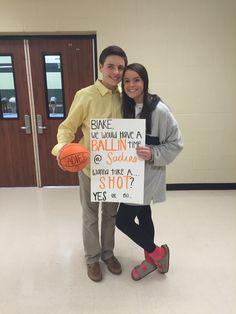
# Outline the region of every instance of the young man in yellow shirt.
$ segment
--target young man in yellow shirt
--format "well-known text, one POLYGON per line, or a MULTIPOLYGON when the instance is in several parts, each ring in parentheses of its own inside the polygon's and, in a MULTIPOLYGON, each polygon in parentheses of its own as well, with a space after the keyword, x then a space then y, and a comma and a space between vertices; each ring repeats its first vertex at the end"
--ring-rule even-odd
MULTIPOLYGON (((58 143, 52 150, 53 155, 57 156, 61 148, 66 144, 73 142, 76 132, 80 126, 84 137, 79 142, 89 150, 90 136, 90 119, 95 118, 99 119, 106 118, 121 118, 121 106, 120 93, 117 86, 121 80, 124 69, 127 64, 127 57, 124 51, 118 46, 109 46, 103 50, 99 58, 99 68, 102 76, 101 80, 98 80, 92 85, 82 89, 76 93, 67 118, 59 125, 57 137, 58 143)), ((98 220, 99 206, 99 202, 91 202, 90 175, 90 164, 79 173, 80 187, 80 198, 83 210, 83 239, 86 263, 87 263, 87 273, 90 279, 97 282, 102 280, 102 274, 99 261, 100 257, 114 275, 122 272, 121 265, 113 253, 114 245, 115 222, 118 203, 101 203, 102 218, 101 225, 101 238, 99 232, 98 220)))

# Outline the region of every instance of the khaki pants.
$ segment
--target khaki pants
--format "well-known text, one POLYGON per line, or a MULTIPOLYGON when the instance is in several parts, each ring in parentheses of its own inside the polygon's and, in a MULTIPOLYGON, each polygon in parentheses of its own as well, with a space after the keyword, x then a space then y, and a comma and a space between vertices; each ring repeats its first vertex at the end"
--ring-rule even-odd
POLYGON ((114 237, 116 217, 118 203, 111 203, 107 202, 101 203, 101 239, 99 236, 99 202, 91 202, 91 197, 90 178, 82 172, 79 173, 80 187, 80 198, 83 211, 83 241, 86 261, 88 265, 98 261, 99 261, 100 256, 103 261, 109 258, 113 255, 114 243, 114 237))

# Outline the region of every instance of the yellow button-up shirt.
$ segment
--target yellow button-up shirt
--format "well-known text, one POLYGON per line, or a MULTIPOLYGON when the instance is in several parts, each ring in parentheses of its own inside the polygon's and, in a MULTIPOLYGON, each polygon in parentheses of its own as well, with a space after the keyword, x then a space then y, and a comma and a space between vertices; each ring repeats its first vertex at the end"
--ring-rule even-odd
MULTIPOLYGON (((57 137, 58 144, 53 147, 52 152, 53 155, 57 156, 59 151, 65 144, 73 142, 75 138, 75 134, 80 126, 82 131, 83 136, 79 142, 84 146, 90 151, 90 119, 121 118, 121 104, 120 93, 118 89, 113 92, 105 87, 98 79, 94 85, 89 86, 80 90, 76 93, 67 117, 59 126, 58 130, 57 137)), ((90 177, 90 162, 83 170, 86 175, 90 177)))

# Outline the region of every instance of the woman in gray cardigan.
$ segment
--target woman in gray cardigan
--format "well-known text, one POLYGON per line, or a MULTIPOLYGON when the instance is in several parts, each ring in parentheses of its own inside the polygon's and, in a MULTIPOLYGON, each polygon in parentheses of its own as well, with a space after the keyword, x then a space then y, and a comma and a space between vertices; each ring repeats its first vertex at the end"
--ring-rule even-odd
POLYGON ((154 226, 151 215, 151 208, 149 204, 164 201, 166 194, 166 165, 173 161, 183 148, 180 130, 176 121, 170 110, 161 100, 158 96, 148 93, 148 74, 144 66, 138 63, 134 63, 127 66, 123 74, 122 85, 123 94, 122 102, 123 118, 140 118, 146 120, 146 146, 137 148, 137 155, 145 161, 144 203, 145 204, 129 204, 121 203, 117 215, 116 226, 136 243, 144 249, 145 260, 139 265, 132 270, 131 275, 134 280, 139 280, 155 270, 162 274, 167 273, 169 269, 169 249, 167 245, 157 246, 154 242, 154 226), (138 223, 134 220, 138 217, 138 223))

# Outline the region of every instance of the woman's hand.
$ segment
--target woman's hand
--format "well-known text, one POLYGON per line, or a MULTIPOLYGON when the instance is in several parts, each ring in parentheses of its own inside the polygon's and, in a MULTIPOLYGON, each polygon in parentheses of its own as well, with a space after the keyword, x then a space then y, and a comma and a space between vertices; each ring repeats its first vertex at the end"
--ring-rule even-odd
POLYGON ((139 157, 145 160, 151 160, 152 158, 152 150, 150 146, 141 147, 143 146, 136 148, 136 150, 138 157, 139 157))

